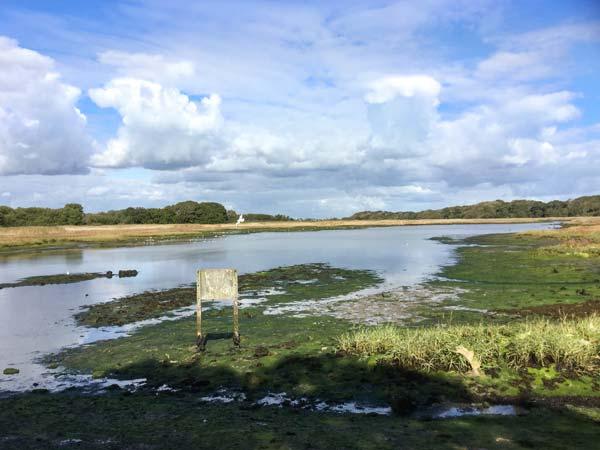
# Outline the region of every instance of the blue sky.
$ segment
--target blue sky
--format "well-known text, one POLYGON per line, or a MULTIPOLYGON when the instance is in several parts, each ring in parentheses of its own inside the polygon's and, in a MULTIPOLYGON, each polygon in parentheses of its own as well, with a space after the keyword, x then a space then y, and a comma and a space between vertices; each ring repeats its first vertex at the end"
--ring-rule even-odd
POLYGON ((329 1, 214 1, 196 2, 145 0, 111 1, 4 1, 0 1, 0 204, 60 206, 67 202, 80 202, 90 211, 131 206, 159 206, 186 199, 218 201, 238 211, 284 213, 299 217, 345 216, 362 209, 415 210, 494 199, 535 198, 544 200, 600 193, 600 22, 600 7, 597 1, 329 1))

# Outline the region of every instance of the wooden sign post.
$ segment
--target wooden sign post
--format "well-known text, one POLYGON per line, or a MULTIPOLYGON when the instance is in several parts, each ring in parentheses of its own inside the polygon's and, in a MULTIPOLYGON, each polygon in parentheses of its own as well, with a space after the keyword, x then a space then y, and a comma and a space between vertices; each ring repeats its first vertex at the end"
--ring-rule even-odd
POLYGON ((202 301, 212 301, 217 300, 233 302, 233 341, 236 346, 240 346, 239 323, 238 300, 238 278, 236 269, 205 269, 197 271, 197 293, 196 316, 196 333, 197 345, 200 351, 204 351, 207 339, 207 335, 202 333, 201 317, 202 315, 202 301))

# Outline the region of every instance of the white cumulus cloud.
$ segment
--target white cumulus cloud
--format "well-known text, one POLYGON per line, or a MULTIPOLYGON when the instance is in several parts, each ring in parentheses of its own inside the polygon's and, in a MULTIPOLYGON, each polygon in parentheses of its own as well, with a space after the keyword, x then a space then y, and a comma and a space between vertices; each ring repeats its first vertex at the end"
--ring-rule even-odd
POLYGON ((121 124, 114 138, 108 141, 102 151, 92 156, 92 164, 96 167, 140 167, 159 170, 169 170, 187 168, 198 168, 203 171, 224 173, 246 171, 287 173, 334 168, 356 163, 359 156, 355 150, 357 143, 352 134, 342 130, 327 130, 326 134, 317 133, 318 121, 313 122, 313 128, 303 133, 297 133, 260 127, 248 122, 225 121, 221 112, 221 97, 215 93, 196 102, 178 89, 164 86, 156 82, 134 78, 118 78, 112 80, 102 88, 89 90, 89 96, 99 107, 115 109, 121 117, 121 124))
POLYGON ((0 175, 19 174, 50 174, 83 173, 87 172, 88 157, 92 147, 92 142, 86 134, 86 117, 75 107, 80 94, 79 89, 61 81, 60 76, 55 70, 53 60, 34 51, 20 47, 16 41, 0 36, 0 175))
POLYGON ((542 95, 534 94, 483 105, 466 112, 453 120, 438 121, 432 132, 432 150, 428 160, 431 165, 442 171, 444 180, 451 184, 460 185, 486 182, 496 185, 507 183, 524 182, 531 178, 533 173, 543 173, 544 166, 548 166, 549 174, 555 170, 554 166, 567 156, 569 149, 555 142, 557 126, 579 117, 579 112, 572 102, 575 96, 569 92, 556 92, 542 95))
POLYGON ((513 96, 509 95, 465 110, 451 118, 442 118, 438 111, 441 86, 433 77, 423 76, 387 76, 371 83, 365 99, 371 133, 366 149, 366 157, 362 163, 363 173, 375 182, 390 186, 403 181, 443 181, 449 186, 469 186, 485 183, 496 185, 527 182, 534 174, 554 173, 558 163, 575 159, 573 149, 560 143, 559 127, 578 118, 581 113, 573 103, 577 95, 568 91, 513 96))
POLYGON ((141 166, 154 169, 168 169, 193 166, 208 162, 213 154, 224 147, 222 132, 221 99, 216 93, 197 102, 174 88, 166 88, 154 82, 132 78, 119 78, 111 81, 102 88, 89 90, 89 96, 99 107, 116 109, 122 117, 122 123, 115 138, 110 140, 103 151, 93 156, 92 163, 99 167, 118 167, 141 166))

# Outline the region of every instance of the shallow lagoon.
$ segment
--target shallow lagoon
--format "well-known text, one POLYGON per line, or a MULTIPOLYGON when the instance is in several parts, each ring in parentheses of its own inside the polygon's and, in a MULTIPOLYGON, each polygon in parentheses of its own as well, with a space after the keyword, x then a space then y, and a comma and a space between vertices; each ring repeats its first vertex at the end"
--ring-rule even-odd
POLYGON ((480 234, 512 232, 553 227, 554 223, 519 224, 412 226, 329 231, 264 233, 226 236, 212 239, 173 244, 103 249, 85 249, 45 252, 26 255, 4 256, 0 258, 0 283, 11 282, 29 276, 68 273, 117 271, 121 269, 136 269, 140 274, 134 278, 103 278, 71 284, 11 288, 0 290, 0 370, 11 365, 22 371, 16 376, 0 376, 0 390, 30 390, 35 382, 44 387, 60 387, 60 383, 44 367, 33 362, 38 357, 66 346, 78 345, 118 335, 113 330, 107 331, 76 327, 72 316, 81 306, 105 301, 150 289, 165 289, 193 282, 196 269, 206 267, 236 267, 240 273, 254 272, 279 266, 323 261, 337 267, 376 270, 384 279, 381 290, 416 284, 436 273, 440 267, 451 262, 454 247, 429 240, 435 236, 463 237, 480 234))

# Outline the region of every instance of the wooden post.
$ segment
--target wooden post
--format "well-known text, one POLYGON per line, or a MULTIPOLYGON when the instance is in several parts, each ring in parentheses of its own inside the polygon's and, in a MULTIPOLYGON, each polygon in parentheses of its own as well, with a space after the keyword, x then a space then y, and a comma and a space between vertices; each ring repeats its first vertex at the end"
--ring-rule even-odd
POLYGON ((239 317, 238 300, 237 296, 235 297, 233 301, 233 341, 235 346, 239 346, 240 344, 239 325, 239 317))
POLYGON ((202 297, 200 288, 199 283, 197 283, 196 308, 196 345, 200 351, 204 351, 206 344, 206 336, 202 336, 202 323, 201 325, 202 317, 202 297))

